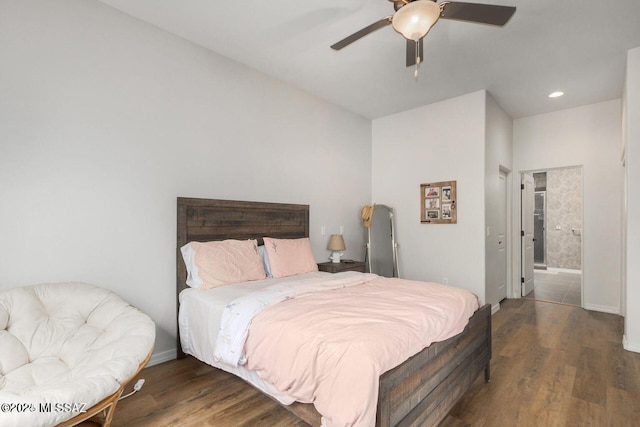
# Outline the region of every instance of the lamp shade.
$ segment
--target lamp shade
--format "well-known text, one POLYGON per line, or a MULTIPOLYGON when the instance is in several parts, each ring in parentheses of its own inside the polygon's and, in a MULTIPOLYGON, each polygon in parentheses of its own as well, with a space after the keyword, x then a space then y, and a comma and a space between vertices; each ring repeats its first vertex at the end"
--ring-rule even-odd
POLYGON ((346 248, 343 237, 341 234, 333 234, 335 235, 331 235, 327 249, 333 251, 341 251, 346 250, 346 248))
POLYGON ((417 41, 428 33, 431 28, 439 18, 440 14, 440 6, 431 0, 415 0, 405 5, 396 11, 393 17, 392 24, 394 29, 401 34, 407 39, 417 41))

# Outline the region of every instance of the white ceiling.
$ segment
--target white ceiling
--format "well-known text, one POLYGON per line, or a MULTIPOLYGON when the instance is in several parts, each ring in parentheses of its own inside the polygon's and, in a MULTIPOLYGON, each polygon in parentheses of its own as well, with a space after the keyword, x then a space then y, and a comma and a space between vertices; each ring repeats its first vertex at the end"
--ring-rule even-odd
POLYGON ((390 26, 382 29, 339 51, 330 50, 330 45, 393 12, 393 4, 385 0, 253 0, 231 1, 191 0, 100 0, 126 13, 249 66, 366 117, 373 119, 486 88, 513 119, 622 97, 627 50, 640 46, 640 0, 488 0, 479 2, 516 6, 518 11, 504 28, 444 20, 439 20, 425 39, 425 56, 417 82, 413 76, 413 69, 405 67, 405 41, 390 26), (565 96, 553 100, 546 97, 554 90, 564 90, 565 96))

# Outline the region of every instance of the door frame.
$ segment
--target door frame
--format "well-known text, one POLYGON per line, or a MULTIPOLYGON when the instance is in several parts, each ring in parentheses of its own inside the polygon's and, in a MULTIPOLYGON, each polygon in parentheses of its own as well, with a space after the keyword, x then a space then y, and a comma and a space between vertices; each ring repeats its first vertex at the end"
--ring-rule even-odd
MULTIPOLYGON (((522 298, 521 293, 521 277, 522 261, 521 240, 520 231, 522 226, 521 221, 521 192, 520 185, 513 187, 511 204, 512 210, 512 232, 511 236, 512 248, 512 264, 509 297, 513 299, 517 299, 522 298)), ((581 307, 585 309, 584 287, 585 279, 584 246, 585 235, 589 232, 585 228, 584 216, 585 204, 584 192, 585 182, 584 165, 570 165, 518 171, 520 177, 525 173, 530 174, 559 169, 580 168, 582 180, 582 210, 581 214, 582 222, 581 261, 582 270, 580 288, 581 286, 581 307)))
POLYGON ((505 286, 505 293, 504 297, 510 298, 511 292, 511 278, 513 266, 512 245, 512 235, 513 231, 512 216, 512 186, 513 174, 511 170, 501 165, 499 166, 499 179, 501 174, 505 179, 505 192, 499 196, 504 197, 506 211, 505 213, 505 258, 506 269, 505 286))
POLYGON ((521 211, 520 232, 521 243, 520 246, 521 253, 520 296, 524 297, 534 290, 535 285, 534 280, 535 269, 534 271, 534 215, 535 193, 535 182, 532 173, 521 173, 520 200, 521 211), (530 210, 530 216, 527 216, 523 209, 526 205, 530 210), (525 193, 529 199, 525 201, 525 193), (530 252, 525 251, 527 247, 530 252), (524 289, 528 289, 527 293, 524 289))

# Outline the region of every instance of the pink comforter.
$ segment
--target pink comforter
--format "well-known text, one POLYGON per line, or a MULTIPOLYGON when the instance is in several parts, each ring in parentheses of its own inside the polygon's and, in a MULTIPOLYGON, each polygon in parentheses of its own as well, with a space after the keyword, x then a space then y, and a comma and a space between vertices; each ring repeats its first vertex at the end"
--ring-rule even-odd
POLYGON ((375 426, 379 375, 400 364, 432 343, 444 340, 462 332, 472 314, 479 306, 477 297, 465 290, 437 284, 379 277, 369 282, 351 287, 308 294, 268 307, 253 319, 245 346, 248 369, 257 371, 262 378, 304 403, 313 403, 327 426, 375 426))

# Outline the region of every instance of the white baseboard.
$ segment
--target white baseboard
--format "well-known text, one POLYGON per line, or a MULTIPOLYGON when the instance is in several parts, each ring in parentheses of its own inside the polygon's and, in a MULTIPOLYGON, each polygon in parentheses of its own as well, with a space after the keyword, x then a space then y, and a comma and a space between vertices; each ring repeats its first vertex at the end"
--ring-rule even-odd
POLYGON ((175 348, 169 350, 157 353, 153 353, 147 365, 147 367, 153 366, 162 363, 175 359, 176 359, 177 355, 177 351, 175 348))
POLYGON ((496 303, 491 306, 491 315, 493 315, 500 310, 500 303, 496 303))
POLYGON ((560 268, 559 268, 548 267, 546 271, 552 273, 564 273, 581 274, 582 270, 560 268))
POLYGON ((603 306, 590 304, 585 304, 584 308, 588 310, 596 311, 613 314, 620 315, 620 308, 618 307, 603 306))
POLYGON ((633 344, 628 342, 626 335, 623 335, 623 348, 628 351, 637 352, 635 353, 640 353, 640 344, 633 344))

